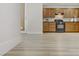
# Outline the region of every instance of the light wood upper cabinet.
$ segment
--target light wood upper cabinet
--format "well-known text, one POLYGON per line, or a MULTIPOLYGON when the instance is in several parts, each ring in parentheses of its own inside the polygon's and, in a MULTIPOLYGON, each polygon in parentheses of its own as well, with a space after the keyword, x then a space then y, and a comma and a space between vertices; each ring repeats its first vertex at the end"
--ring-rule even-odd
POLYGON ((55 9, 54 8, 50 8, 49 11, 49 16, 51 17, 55 17, 55 9))
POLYGON ((43 11, 43 16, 45 17, 49 17, 49 8, 44 8, 43 11))
POLYGON ((74 12, 74 16, 79 17, 79 9, 77 8, 75 8, 74 12))
POLYGON ((54 17, 55 12, 54 8, 43 8, 43 17, 54 17))
POLYGON ((72 18, 74 16, 78 17, 79 13, 78 14, 78 9, 76 8, 65 8, 64 11, 64 17, 67 18, 72 18))
POLYGON ((64 13, 64 17, 67 18, 72 18, 74 16, 79 17, 79 8, 43 8, 43 16, 46 17, 55 17, 55 13, 58 12, 63 12, 64 13))
POLYGON ((72 16, 71 12, 72 14, 72 10, 70 9, 64 9, 64 17, 67 18, 73 18, 70 16, 72 16))

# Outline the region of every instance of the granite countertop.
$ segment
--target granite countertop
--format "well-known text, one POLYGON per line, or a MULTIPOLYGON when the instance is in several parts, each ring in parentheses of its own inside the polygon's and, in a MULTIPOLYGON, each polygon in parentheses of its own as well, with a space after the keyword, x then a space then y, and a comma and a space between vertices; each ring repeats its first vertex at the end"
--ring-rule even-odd
MULTIPOLYGON (((49 22, 50 23, 55 21, 42 21, 45 22, 49 22)), ((69 23, 67 22, 71 22, 73 21, 63 21, 65 22, 69 23)), ((72 23, 76 23, 79 22, 79 21, 77 21, 75 22, 72 23)))
MULTIPOLYGON (((46 18, 42 20, 44 21, 42 22, 54 22, 54 18, 46 18), (49 20, 44 20, 47 19, 49 20)), ((64 18, 64 20, 62 21, 67 22, 73 22, 72 19, 73 18, 64 18)), ((76 22, 79 22, 79 18, 77 18, 76 22)))

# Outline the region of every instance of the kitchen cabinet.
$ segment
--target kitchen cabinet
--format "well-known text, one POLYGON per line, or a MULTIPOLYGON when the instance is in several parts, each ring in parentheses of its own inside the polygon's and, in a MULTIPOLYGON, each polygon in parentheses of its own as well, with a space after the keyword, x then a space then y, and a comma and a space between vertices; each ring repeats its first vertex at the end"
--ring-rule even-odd
POLYGON ((56 26, 54 22, 43 22, 43 32, 55 32, 56 30, 56 26))
POLYGON ((63 12, 64 13, 64 17, 67 18, 73 18, 71 17, 75 16, 79 18, 79 8, 43 8, 43 17, 55 17, 55 13, 58 12, 63 12))
POLYGON ((48 32, 49 30, 48 25, 49 27, 49 23, 47 22, 43 22, 43 30, 44 32, 48 32))
POLYGON ((64 8, 64 17, 67 18, 73 18, 73 16, 79 17, 79 9, 77 8, 64 8))
MULTIPOLYGON (((79 22, 65 22, 65 32, 79 32, 79 22)), ((43 32, 56 32, 56 26, 55 22, 43 22, 43 32)))
POLYGON ((43 17, 49 17, 49 8, 43 8, 43 17))
POLYGON ((71 15, 72 11, 72 10, 68 8, 65 8, 64 11, 64 17, 67 18, 71 18, 72 14, 71 15))
POLYGON ((65 32, 73 32, 74 30, 74 23, 72 22, 66 22, 65 25, 65 32))
POLYGON ((65 22, 65 32, 79 32, 79 22, 65 22))
POLYGON ((54 22, 49 22, 49 31, 51 32, 55 32, 56 30, 56 26, 54 22))
POLYGON ((73 15, 74 13, 74 16, 79 17, 79 8, 75 8, 73 15))
POLYGON ((74 26, 75 27, 75 31, 78 32, 79 32, 79 22, 76 22, 74 26))
POLYGON ((54 8, 50 8, 49 11, 49 17, 55 17, 55 9, 54 8))
POLYGON ((54 8, 43 8, 43 17, 54 17, 55 12, 54 8))

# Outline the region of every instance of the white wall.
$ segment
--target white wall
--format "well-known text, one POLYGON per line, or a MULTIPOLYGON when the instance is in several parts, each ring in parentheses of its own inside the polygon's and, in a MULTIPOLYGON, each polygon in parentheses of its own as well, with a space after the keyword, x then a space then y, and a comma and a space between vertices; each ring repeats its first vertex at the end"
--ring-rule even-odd
POLYGON ((25 6, 25 16, 26 28, 26 32, 30 34, 41 34, 42 32, 42 4, 40 3, 26 3, 25 6))
POLYGON ((15 46, 21 41, 19 28, 19 24, 20 14, 19 9, 20 11, 20 4, 12 3, 0 3, 0 55, 3 55, 4 54, 15 46))

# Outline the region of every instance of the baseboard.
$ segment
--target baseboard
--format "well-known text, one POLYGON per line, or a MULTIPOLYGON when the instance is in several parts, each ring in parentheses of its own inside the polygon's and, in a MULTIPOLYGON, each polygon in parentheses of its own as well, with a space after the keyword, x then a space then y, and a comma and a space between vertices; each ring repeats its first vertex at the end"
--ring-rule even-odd
POLYGON ((31 34, 43 34, 43 32, 32 32, 20 31, 20 33, 24 33, 31 34))
POLYGON ((21 39, 15 38, 17 39, 13 39, 3 42, 4 43, 0 43, 0 55, 2 56, 3 55, 15 47, 15 46, 21 42, 21 39))
POLYGON ((22 33, 26 33, 28 32, 22 31, 19 32, 22 33))
POLYGON ((41 32, 27 32, 27 34, 44 34, 41 32))

